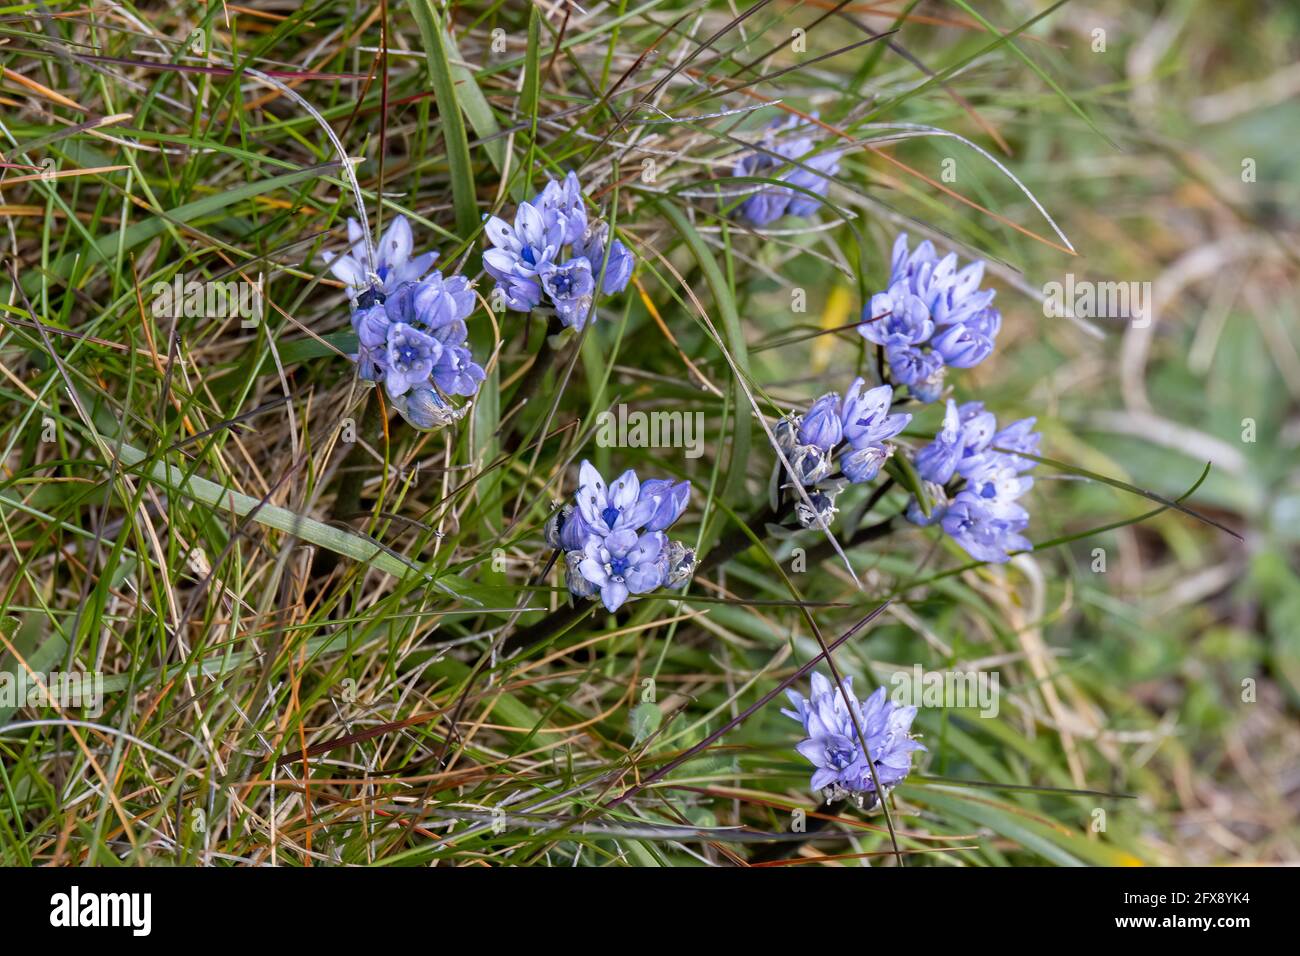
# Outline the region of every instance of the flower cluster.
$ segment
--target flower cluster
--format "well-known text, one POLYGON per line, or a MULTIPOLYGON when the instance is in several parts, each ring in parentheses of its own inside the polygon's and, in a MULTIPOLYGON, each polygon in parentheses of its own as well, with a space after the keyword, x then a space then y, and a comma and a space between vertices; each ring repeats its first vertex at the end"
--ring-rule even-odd
POLYGON ((589 222, 580 183, 572 171, 562 182, 551 179, 533 201, 520 203, 512 223, 491 216, 486 223, 486 234, 493 247, 483 254, 484 269, 496 280, 498 293, 510 309, 527 312, 549 301, 565 326, 581 330, 592 311, 597 279, 601 277, 601 291, 606 295, 622 291, 629 281, 635 264, 633 255, 621 241, 609 238, 608 225, 599 221, 589 222))
POLYGON ((664 535, 683 513, 690 495, 690 482, 661 479, 640 480, 633 470, 626 471, 608 488, 598 471, 585 459, 580 467, 575 505, 565 505, 548 521, 545 533, 548 544, 564 552, 566 583, 571 593, 578 598, 599 597, 608 611, 616 611, 631 594, 644 594, 663 586, 680 587, 692 576, 695 552, 664 535))
POLYGON ((801 122, 797 116, 774 120, 764 131, 761 149, 746 153, 737 160, 733 174, 738 177, 771 177, 797 187, 766 185, 749 195, 737 210, 738 216, 753 226, 763 227, 785 215, 808 217, 816 212, 820 204, 800 188, 824 197, 828 193, 831 177, 838 172, 842 150, 826 150, 810 156, 816 145, 815 139, 807 134, 785 139, 779 139, 779 134, 794 130, 801 122), (789 167, 791 161, 801 163, 774 177, 771 171, 783 167, 789 167))
POLYGON ((844 478, 855 484, 873 481, 895 448, 891 440, 911 421, 911 414, 891 414, 893 387, 884 384, 864 391, 865 380, 858 377, 842 400, 838 393, 829 393, 816 400, 805 414, 788 416, 777 423, 775 431, 778 443, 793 470, 793 479, 808 488, 812 509, 802 500, 796 506, 797 515, 804 528, 827 523, 835 512, 835 498, 844 483, 833 480, 828 482, 836 469, 836 450, 840 449, 838 467, 844 478))
POLYGON ((979 288, 985 266, 981 260, 959 269, 955 253, 939 259, 932 242, 925 240, 910 254, 907 235, 901 233, 894 244, 888 290, 874 295, 863 312, 863 321, 857 329, 868 341, 883 347, 894 382, 907 386, 911 395, 923 402, 936 401, 943 390, 945 368, 970 368, 982 362, 992 351, 1001 323, 1000 311, 990 306, 996 291, 979 288))
POLYGON ((998 431, 996 419, 980 402, 971 401, 960 406, 949 399, 943 425, 933 442, 915 454, 915 467, 926 484, 932 504, 929 515, 923 514, 915 498, 907 509, 908 520, 921 525, 939 523, 944 531, 976 560, 1002 563, 1008 560, 1010 551, 1031 550, 1033 545, 1020 533, 1028 526, 1029 515, 1017 500, 1033 485, 1033 479, 1024 473, 1036 466, 1033 460, 1023 456, 1036 454, 1041 436, 1033 430, 1035 418, 1022 419, 998 431))
POLYGON ((822 790, 827 800, 835 800, 875 793, 877 780, 886 793, 905 779, 911 768, 911 752, 927 749, 911 737, 910 729, 916 713, 915 706, 900 707, 886 698, 885 687, 880 687, 864 702, 859 703, 852 691, 852 677, 843 678, 847 697, 820 673, 814 672, 811 679, 812 696, 807 699, 792 689, 785 692, 795 710, 782 709, 782 713, 802 723, 807 736, 795 749, 816 768, 809 783, 813 790, 822 790), (859 726, 875 770, 874 778, 860 744, 859 726))
POLYGON ((326 251, 323 256, 335 276, 345 283, 353 304, 352 325, 359 339, 355 358, 362 379, 383 383, 387 394, 405 418, 418 428, 429 429, 452 422, 464 411, 450 406, 443 396, 474 396, 486 375, 466 346, 468 331, 464 320, 474 311, 475 298, 469 283, 461 276, 446 278, 438 271, 431 271, 436 253, 412 257, 413 235, 405 216, 398 216, 384 233, 375 252, 373 273, 360 224, 348 219, 350 253, 340 256, 326 251))

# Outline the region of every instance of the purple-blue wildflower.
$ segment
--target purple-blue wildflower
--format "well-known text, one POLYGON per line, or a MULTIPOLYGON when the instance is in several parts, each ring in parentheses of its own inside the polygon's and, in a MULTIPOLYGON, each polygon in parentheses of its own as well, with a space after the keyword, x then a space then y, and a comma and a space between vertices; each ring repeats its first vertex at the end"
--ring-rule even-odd
POLYGON ((789 186, 765 184, 751 193, 737 208, 737 215, 755 227, 765 226, 787 214, 799 217, 813 216, 821 204, 802 189, 823 197, 828 193, 830 178, 838 172, 841 150, 831 149, 813 153, 817 145, 816 138, 807 134, 783 138, 779 135, 801 129, 802 120, 796 116, 775 119, 764 131, 760 147, 739 157, 734 167, 734 176, 775 178, 789 186), (785 167, 784 171, 774 176, 773 171, 785 167), (791 165, 792 160, 800 165, 791 165))
POLYGON ((674 482, 670 479, 650 479, 641 483, 639 498, 658 501, 654 512, 646 521, 646 529, 653 531, 663 531, 673 525, 684 511, 689 499, 691 487, 689 481, 674 482))
POLYGON ((405 217, 398 216, 385 233, 376 252, 377 271, 367 274, 365 248, 359 225, 349 220, 350 255, 326 256, 336 276, 346 282, 355 307, 351 320, 358 339, 358 375, 367 381, 382 382, 394 406, 414 426, 427 430, 454 421, 464 410, 450 405, 445 396, 472 397, 486 376, 467 347, 468 330, 465 321, 475 309, 476 298, 469 282, 462 276, 445 277, 436 270, 429 272, 435 255, 431 253, 411 258, 411 229, 405 217))
POLYGON ((575 257, 547 272, 541 276, 542 288, 554 305, 557 313, 564 324, 580 330, 584 324, 591 308, 595 286, 591 263, 584 257, 575 257))
POLYGON ((812 507, 800 497, 796 503, 796 515, 805 527, 823 526, 835 512, 835 497, 843 487, 843 481, 824 482, 834 474, 837 461, 844 478, 855 484, 873 481, 895 448, 891 440, 911 421, 911 414, 891 414, 893 388, 887 384, 864 390, 865 382, 859 377, 853 383, 843 399, 836 393, 823 394, 804 415, 791 415, 779 420, 774 429, 778 446, 789 463, 794 480, 808 488, 812 507))
POLYGON ((494 278, 503 304, 512 310, 529 312, 549 301, 563 325, 580 331, 593 311, 597 279, 604 295, 622 291, 630 279, 635 262, 628 248, 618 239, 609 240, 607 224, 589 221, 582 189, 577 177, 571 170, 562 181, 551 179, 531 203, 521 202, 511 223, 494 216, 487 219, 485 232, 492 247, 483 254, 484 269, 494 278))
POLYGON ((565 242, 566 221, 557 213, 537 208, 525 201, 518 206, 513 224, 494 216, 488 218, 484 231, 494 247, 484 253, 483 261, 488 272, 498 279, 503 275, 527 278, 539 277, 553 268, 565 242))
POLYGON ((532 205, 548 217, 553 217, 561 223, 564 243, 577 244, 589 228, 581 185, 575 173, 569 170, 562 182, 550 178, 545 187, 532 201, 532 205))
POLYGON ((873 295, 869 304, 869 315, 864 315, 864 321, 859 330, 863 337, 875 344, 888 347, 904 347, 922 344, 931 338, 934 330, 934 323, 923 301, 907 289, 903 283, 896 283, 886 292, 873 295))
POLYGON ((442 348, 440 343, 430 335, 402 322, 397 322, 389 327, 386 344, 384 383, 389 394, 396 397, 429 380, 432 374, 434 365, 441 357, 442 348))
POLYGON ((914 499, 905 514, 910 522, 925 526, 936 523, 976 560, 1000 563, 1008 560, 1010 552, 1032 550, 1032 543, 1021 533, 1028 527, 1029 514, 1018 501, 1032 486, 1034 480, 1026 474, 1036 464, 1024 455, 1036 454, 1040 437, 1033 429, 1035 419, 1022 419, 999 431, 994 417, 980 402, 969 402, 959 406, 949 400, 943 425, 933 441, 916 454, 914 462, 918 473, 926 482, 932 509, 927 517, 914 499))
POLYGON ((573 244, 574 257, 584 257, 590 262, 593 273, 599 274, 602 264, 606 265, 601 285, 602 292, 607 295, 621 292, 630 280, 635 263, 635 259, 625 245, 615 237, 609 244, 608 259, 606 263, 606 242, 609 230, 608 225, 602 222, 589 226, 581 239, 573 244))
POLYGON ((910 395, 925 403, 937 400, 943 392, 945 368, 970 368, 982 362, 992 353, 1001 322, 1000 312, 991 306, 995 291, 980 288, 985 266, 981 260, 959 269, 955 253, 939 258, 933 245, 928 239, 909 251, 907 234, 897 236, 891 259, 891 274, 886 291, 873 295, 863 312, 863 322, 857 327, 866 340, 883 347, 894 381, 908 387, 910 395))
POLYGON ((949 481, 954 473, 962 452, 961 425, 957 404, 950 399, 947 404, 942 426, 931 443, 920 450, 916 455, 914 461, 917 472, 924 480, 943 485, 949 481))
POLYGON ((876 793, 876 781, 886 793, 904 780, 910 771, 912 752, 927 749, 912 737, 910 731, 916 712, 915 706, 901 707, 887 699, 884 686, 879 688, 861 704, 852 692, 852 677, 844 677, 844 693, 822 674, 814 672, 811 679, 812 696, 805 698, 795 690, 785 691, 794 709, 782 709, 783 714, 802 723, 806 736, 794 749, 815 767, 809 786, 831 800, 876 793), (865 739, 867 753, 863 753, 861 743, 865 739))
POLYGON ((843 427, 840 411, 840 396, 836 393, 827 393, 816 400, 803 416, 797 430, 798 439, 801 444, 815 446, 828 454, 843 438, 843 427))
POLYGON ((615 480, 612 488, 608 488, 599 472, 585 459, 580 466, 577 505, 584 520, 594 533, 604 536, 622 530, 636 530, 642 528, 657 510, 658 500, 654 495, 648 498, 640 495, 640 481, 634 470, 629 469, 615 480))
POLYGON ((892 388, 886 384, 863 391, 865 380, 858 377, 852 384, 845 396, 841 414, 844 438, 855 448, 878 443, 894 437, 904 429, 913 417, 909 413, 890 414, 892 402, 892 388))
POLYGON ((322 258, 336 277, 346 285, 351 299, 363 308, 395 290, 403 283, 417 281, 428 273, 437 257, 437 253, 430 252, 412 258, 413 234, 406 216, 398 215, 384 232, 374 252, 374 273, 370 273, 370 258, 367 254, 361 225, 354 219, 347 219, 349 253, 341 255, 328 251, 322 252, 322 258))
POLYGON ((643 594, 665 585, 678 588, 688 580, 694 568, 694 551, 664 535, 682 514, 690 497, 690 482, 654 478, 641 483, 634 470, 627 470, 609 486, 589 461, 581 462, 576 506, 565 505, 549 519, 543 532, 547 543, 565 553, 565 576, 570 592, 579 599, 599 595, 607 610, 614 611, 632 594, 643 594))
POLYGON ((668 573, 667 538, 662 532, 647 531, 639 535, 629 530, 619 530, 601 538, 594 535, 588 538, 579 567, 581 575, 600 592, 602 603, 611 612, 617 610, 630 594, 643 594, 655 590, 665 582, 668 573))

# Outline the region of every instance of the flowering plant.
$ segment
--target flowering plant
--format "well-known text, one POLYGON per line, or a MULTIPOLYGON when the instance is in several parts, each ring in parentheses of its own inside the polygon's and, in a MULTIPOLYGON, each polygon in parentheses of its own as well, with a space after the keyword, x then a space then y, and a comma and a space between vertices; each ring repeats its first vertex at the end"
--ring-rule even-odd
POLYGON ((886 291, 874 294, 865 308, 858 331, 868 341, 882 348, 894 381, 907 387, 911 396, 925 403, 937 400, 942 393, 946 368, 971 368, 990 356, 1001 324, 1001 313, 990 305, 996 292, 979 288, 985 265, 979 260, 959 270, 955 253, 939 259, 932 242, 925 240, 909 253, 907 234, 899 234, 893 248, 890 279, 886 291))
POLYGON ((859 377, 852 384, 842 401, 838 393, 828 393, 820 398, 803 415, 790 415, 780 420, 775 429, 778 445, 793 469, 792 480, 809 488, 811 507, 800 499, 795 506, 803 527, 811 527, 828 522, 835 512, 835 498, 845 483, 834 478, 838 460, 839 473, 851 484, 867 483, 875 479, 883 465, 895 451, 893 440, 913 418, 909 413, 891 414, 893 388, 887 384, 864 390, 865 380, 859 377))
POLYGON ((800 117, 777 118, 763 131, 762 149, 745 152, 735 163, 734 175, 738 177, 775 177, 789 186, 766 184, 749 194, 736 210, 738 217, 753 226, 762 227, 784 216, 807 217, 814 215, 820 204, 801 189, 823 197, 827 195, 831 177, 838 172, 842 151, 831 149, 814 153, 818 141, 808 133, 783 138, 781 134, 799 131, 802 127, 800 117))
POLYGON ((968 402, 960 406, 949 399, 941 431, 915 457, 916 470, 926 483, 931 503, 929 514, 924 514, 914 497, 906 512, 909 521, 925 527, 936 523, 976 560, 1000 563, 1008 560, 1010 551, 1031 551, 1033 544, 1020 533, 1028 526, 1029 514, 1017 501, 1031 488, 1034 480, 1025 473, 1035 467, 1036 462, 1023 456, 1036 454, 1041 436, 1033 430, 1035 418, 1022 419, 998 431, 995 417, 979 401, 968 402))
POLYGON ((885 687, 880 687, 861 704, 852 692, 852 676, 845 676, 843 692, 822 674, 814 672, 811 678, 812 695, 806 698, 793 689, 786 691, 794 710, 783 709, 781 713, 801 723, 807 736, 794 748, 815 767, 809 787, 822 791, 828 801, 850 797, 860 802, 869 794, 873 805, 877 796, 876 783, 885 794, 904 780, 911 769, 911 753, 927 749, 912 737, 910 729, 917 710, 914 706, 901 707, 886 698, 885 687))
POLYGON ((599 597, 607 610, 614 612, 632 595, 645 594, 662 586, 683 587, 694 568, 694 551, 663 534, 678 520, 690 498, 690 482, 657 478, 641 482, 633 469, 625 472, 609 488, 597 470, 585 460, 581 463, 575 504, 562 507, 547 524, 546 537, 549 544, 563 552, 567 587, 576 598, 599 597))
POLYGON ((353 307, 351 322, 359 342, 355 358, 360 376, 367 381, 382 382, 388 395, 401 414, 416 428, 429 429, 452 422, 464 412, 448 404, 446 396, 474 397, 486 375, 467 348, 468 329, 464 321, 474 312, 475 296, 467 280, 461 276, 446 277, 432 268, 436 253, 427 253, 412 258, 413 238, 408 220, 400 214, 385 232, 377 248, 373 272, 368 266, 369 253, 356 220, 347 221, 351 251, 342 256, 327 252, 323 255, 335 276, 345 283, 353 307))
POLYGON ((486 234, 493 247, 484 253, 484 268, 496 280, 498 296, 512 310, 528 312, 548 301, 564 326, 581 330, 592 312, 597 280, 601 281, 601 292, 608 295, 622 291, 629 281, 636 261, 620 239, 610 239, 608 225, 599 221, 589 221, 581 185, 571 170, 562 181, 551 179, 533 201, 520 203, 512 223, 494 216, 487 219, 486 234))

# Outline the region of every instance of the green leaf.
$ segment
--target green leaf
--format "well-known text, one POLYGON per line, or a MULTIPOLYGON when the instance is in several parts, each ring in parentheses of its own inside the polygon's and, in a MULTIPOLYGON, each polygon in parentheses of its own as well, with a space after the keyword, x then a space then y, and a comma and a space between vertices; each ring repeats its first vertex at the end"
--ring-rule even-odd
POLYGON ((474 179, 465 125, 457 95, 455 79, 449 58, 446 25, 430 0, 411 0, 411 6, 420 31, 426 54, 429 75, 434 91, 434 101, 442 123, 444 140, 448 161, 457 227, 462 240, 476 234, 480 224, 474 179))
MULTIPOLYGON (((355 532, 340 529, 232 490, 198 476, 186 477, 180 469, 149 458, 142 450, 123 444, 118 452, 120 459, 126 466, 143 465, 147 477, 174 493, 179 493, 208 505, 230 511, 240 517, 250 516, 256 522, 391 574, 400 579, 412 574, 424 574, 419 566, 370 539, 355 532)), ((433 580, 434 587, 455 594, 445 581, 433 580)))
POLYGON ((694 256, 711 290, 727 341, 725 345, 719 343, 719 348, 728 349, 734 368, 734 391, 733 406, 736 411, 736 425, 734 430, 731 460, 722 497, 732 501, 743 498, 750 447, 750 412, 752 408, 743 380, 749 376, 748 350, 732 291, 716 262, 715 256, 683 213, 671 203, 657 201, 653 204, 677 230, 694 256))
MULTIPOLYGON (((104 236, 94 242, 89 248, 111 266, 117 252, 126 252, 161 234, 170 225, 192 222, 247 199, 321 175, 328 170, 338 168, 339 163, 326 163, 226 190, 157 214, 151 218, 104 236)), ((82 253, 67 253, 51 263, 50 272, 59 277, 68 277, 82 253)), ((39 270, 28 270, 22 280, 22 286, 27 295, 34 295, 40 287, 43 276, 39 270)))
POLYGON ((643 702, 634 707, 629 714, 629 728, 633 735, 634 742, 638 744, 645 740, 657 731, 662 721, 662 711, 656 703, 650 702, 643 702))

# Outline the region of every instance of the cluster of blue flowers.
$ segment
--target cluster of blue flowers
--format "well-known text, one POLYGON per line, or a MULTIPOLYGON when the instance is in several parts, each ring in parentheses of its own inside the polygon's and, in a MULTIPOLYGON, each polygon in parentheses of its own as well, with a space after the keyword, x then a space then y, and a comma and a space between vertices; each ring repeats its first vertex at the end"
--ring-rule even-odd
POLYGON ((1017 500, 1032 487, 1033 479, 1026 474, 1036 463, 1023 455, 1036 455, 1041 435, 1033 430, 1035 418, 1025 418, 999 430, 995 417, 979 402, 971 401, 960 406, 949 399, 942 428, 932 443, 917 452, 914 461, 918 473, 925 482, 932 505, 929 515, 924 515, 914 498, 906 514, 911 522, 925 526, 938 522, 942 529, 973 557, 980 561, 1007 562, 1010 551, 1031 550, 1033 544, 1020 533, 1028 526, 1029 515, 1017 500))
POLYGON ((872 794, 871 805, 875 804, 877 779, 885 793, 902 782, 910 772, 912 752, 927 749, 911 737, 910 730, 917 709, 913 706, 901 707, 886 698, 885 687, 880 687, 863 702, 858 701, 852 691, 852 677, 843 678, 847 697, 822 674, 814 672, 811 679, 812 696, 807 699, 792 689, 785 692, 795 710, 782 709, 782 713, 802 723, 807 736, 795 749, 815 767, 810 783, 812 789, 822 791, 827 801, 850 797, 861 803, 868 794, 872 794), (876 777, 860 744, 857 727, 861 729, 876 777))
POLYGON ((640 481, 634 470, 625 471, 609 488, 597 470, 586 460, 581 463, 575 505, 564 505, 547 523, 545 534, 547 542, 564 553, 566 584, 573 596, 583 599, 598 596, 608 611, 615 612, 632 594, 645 594, 665 585, 679 588, 694 572, 695 552, 664 534, 681 517, 690 497, 690 482, 659 479, 640 481))
POLYGON ((891 440, 905 428, 912 418, 909 413, 891 414, 893 388, 887 384, 863 391, 866 382, 858 377, 842 400, 838 393, 828 393, 817 400, 805 414, 787 416, 776 423, 775 436, 793 471, 793 479, 810 489, 808 497, 812 507, 801 500, 796 503, 797 516, 804 527, 825 525, 835 513, 835 498, 845 484, 835 478, 837 448, 839 473, 850 483, 857 484, 873 481, 895 448, 891 440))
MULTIPOLYGON (((808 134, 783 139, 780 135, 795 130, 801 123, 797 116, 774 120, 764 131, 762 149, 745 153, 736 161, 733 174, 738 177, 766 177, 773 178, 823 197, 827 194, 830 183, 828 177, 837 174, 842 150, 826 150, 810 156, 816 145, 816 140, 808 134), (801 164, 774 176, 773 170, 789 166, 792 160, 801 164)), ((737 208, 737 216, 755 227, 763 227, 785 215, 808 218, 816 212, 820 203, 804 192, 784 186, 764 185, 749 195, 737 208)))
POLYGON ((468 333, 465 321, 474 310, 475 295, 463 276, 445 277, 433 268, 435 252, 413 257, 412 230, 405 216, 398 216, 384 233, 374 255, 374 272, 359 222, 348 219, 349 254, 341 255, 326 252, 322 255, 336 277, 345 283, 353 308, 351 320, 359 341, 355 359, 362 379, 382 383, 393 404, 412 425, 425 430, 448 424, 464 412, 450 405, 444 396, 474 396, 486 375, 466 346, 468 333))
POLYGON ((565 327, 581 330, 592 312, 597 279, 601 278, 601 291, 607 295, 622 291, 629 282, 636 260, 620 239, 610 239, 608 225, 602 222, 588 220, 582 189, 575 174, 570 171, 562 182, 551 179, 533 201, 520 203, 512 223, 491 216, 486 223, 486 234, 493 247, 483 254, 484 269, 496 280, 498 293, 509 308, 527 313, 548 301, 565 327))
POLYGON ((935 402, 943 392, 945 368, 971 368, 991 355, 1001 324, 1000 312, 991 306, 996 291, 979 288, 985 266, 981 260, 959 269, 956 255, 952 253, 940 260, 932 243, 926 239, 910 254, 907 234, 901 234, 894 244, 888 290, 871 296, 858 331, 870 342, 883 347, 893 381, 908 387, 910 395, 923 402, 935 402))
MULTIPOLYGON (((1024 455, 1036 454, 1040 438, 1030 417, 998 431, 996 419, 979 401, 959 405, 949 399, 942 428, 935 440, 915 455, 915 465, 933 505, 927 515, 913 498, 905 516, 913 523, 924 526, 937 524, 976 560, 1002 563, 1015 551, 1033 549, 1024 534, 1030 515, 1018 501, 1034 483, 1026 473, 1036 464, 1024 455)), ((911 252, 904 234, 894 244, 889 292, 874 295, 858 330, 869 340, 884 347, 894 383, 907 386, 911 397, 927 403, 940 398, 946 367, 972 367, 991 353, 1002 318, 990 304, 995 292, 979 288, 985 263, 978 261, 959 270, 955 254, 940 259, 928 240, 911 252)), ((796 502, 796 514, 803 527, 825 527, 836 512, 835 498, 845 486, 835 473, 835 449, 845 440, 850 448, 839 456, 839 474, 851 484, 872 481, 896 448, 889 440, 909 424, 911 414, 890 414, 894 386, 885 384, 863 392, 863 379, 857 380, 842 403, 836 392, 821 396, 805 414, 787 416, 776 425, 776 441, 790 464, 794 480, 809 488, 808 502, 796 502)))

